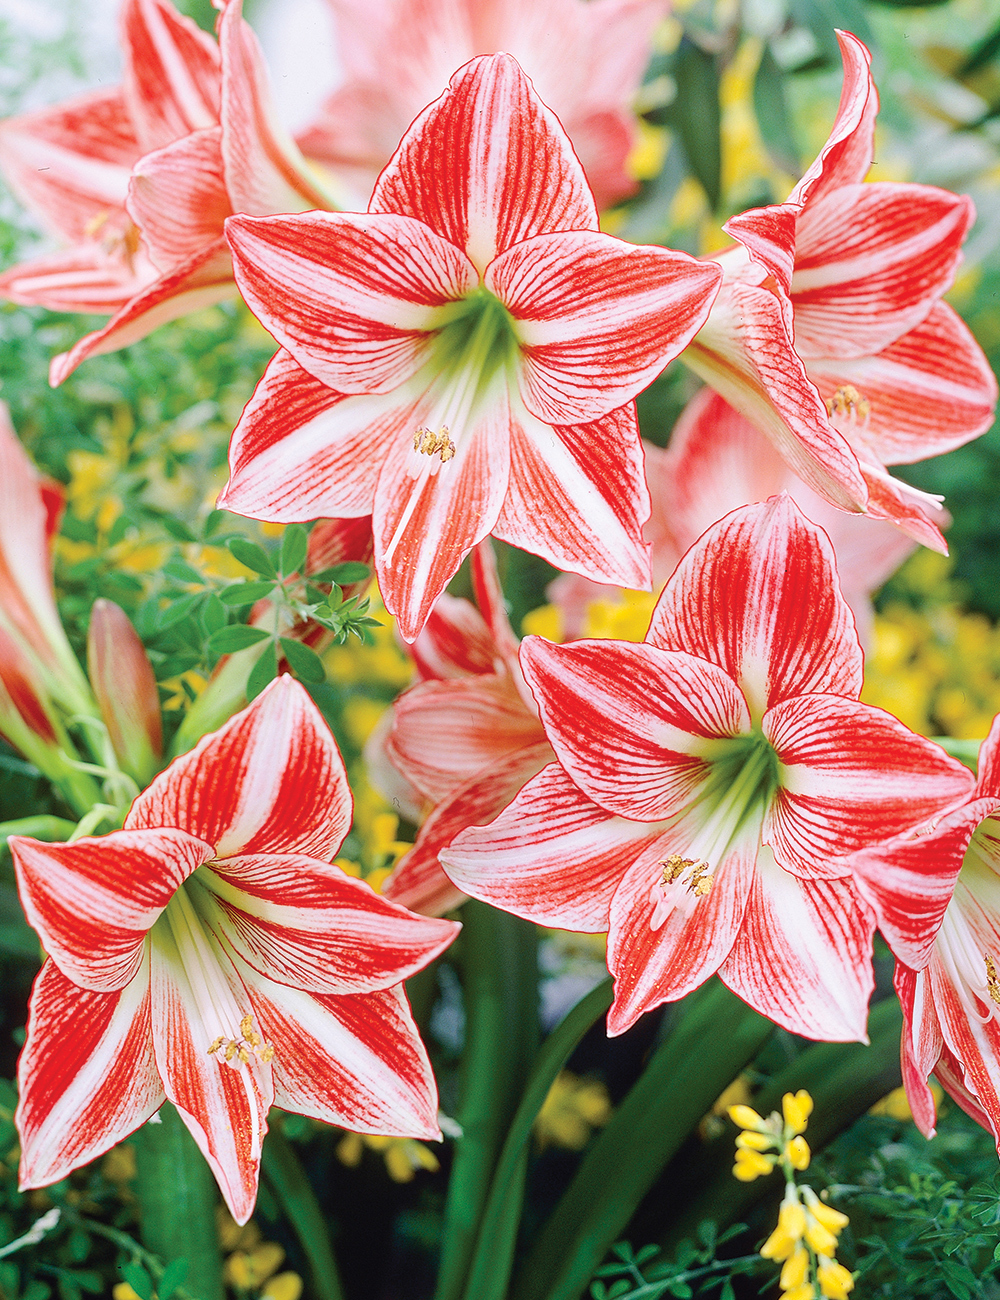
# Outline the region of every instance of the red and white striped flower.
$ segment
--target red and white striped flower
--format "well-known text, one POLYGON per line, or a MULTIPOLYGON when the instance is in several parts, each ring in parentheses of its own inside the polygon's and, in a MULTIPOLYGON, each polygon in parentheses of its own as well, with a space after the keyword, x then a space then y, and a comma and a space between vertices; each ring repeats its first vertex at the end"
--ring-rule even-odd
POLYGON ((405 854, 383 886, 384 895, 413 910, 436 916, 460 904, 465 897, 444 874, 437 855, 461 829, 493 820, 534 774, 555 758, 517 661, 519 642, 509 624, 490 542, 481 542, 472 553, 471 576, 478 609, 466 600, 442 594, 411 650, 421 680, 398 698, 388 716, 389 729, 379 728, 366 753, 375 783, 389 795, 401 795, 415 821, 429 807, 413 848, 405 854))
POLYGON ((271 1104, 361 1132, 437 1138, 434 1079, 400 984, 451 942, 456 925, 412 915, 330 864, 351 822, 352 804, 341 757, 320 715, 300 685, 282 676, 242 712, 159 775, 135 801, 120 832, 59 845, 11 838, 23 905, 48 955, 31 997, 27 1041, 19 1063, 22 1188, 50 1184, 115 1145, 171 1099, 204 1152, 235 1218, 244 1223, 254 1206, 262 1140, 271 1104))
POLYGON ((379 180, 367 214, 317 213, 265 218, 234 217, 227 223, 238 283, 249 306, 282 345, 242 416, 230 448, 231 476, 219 502, 237 513, 280 522, 373 514, 376 567, 382 594, 407 640, 415 638, 436 600, 472 546, 489 533, 599 580, 648 587, 648 555, 639 533, 649 508, 632 399, 688 341, 704 321, 721 276, 720 268, 662 248, 632 246, 600 233, 592 194, 562 129, 510 55, 478 58, 455 74, 447 91, 418 117, 379 180))
POLYGON ((476 56, 505 51, 513 55, 565 127, 601 208, 630 194, 637 187, 624 165, 637 136, 632 105, 650 57, 653 28, 669 9, 664 0, 378 0, 329 0, 337 27, 337 50, 345 79, 324 106, 313 127, 298 138, 301 148, 353 184, 363 204, 410 123, 446 86, 454 71, 476 56))
POLYGON ((964 800, 929 825, 851 857, 859 886, 876 912, 879 927, 897 957, 896 986, 903 1009, 902 1072, 910 1106, 918 1126, 928 1137, 934 1133, 935 1105, 927 1081, 931 1072, 964 1110, 994 1134, 1000 1150, 1000 716, 980 748, 977 782, 964 800))
POLYGON ((844 63, 844 85, 835 127, 817 159, 784 203, 738 214, 725 227, 740 243, 717 258, 726 275, 709 321, 684 356, 693 369, 768 436, 802 480, 837 506, 892 520, 920 542, 947 550, 933 517, 940 503, 891 477, 884 466, 920 460, 958 446, 989 428, 998 389, 982 352, 963 323, 940 298, 951 285, 974 210, 970 199, 928 185, 863 182, 873 159, 877 97, 866 47, 852 35, 838 32, 844 63))
POLYGON ((970 774, 933 744, 882 711, 859 702, 863 660, 849 610, 838 589, 830 541, 783 496, 730 513, 687 553, 662 593, 644 644, 585 640, 561 646, 528 636, 519 657, 558 761, 536 776, 492 825, 465 831, 440 856, 447 873, 465 893, 546 925, 585 931, 609 930, 608 963, 617 983, 608 1031, 622 1033, 646 1010, 682 996, 715 973, 748 1003, 794 1032, 825 1039, 862 1038, 872 980, 870 949, 874 918, 853 883, 844 855, 931 815, 967 792, 970 774))

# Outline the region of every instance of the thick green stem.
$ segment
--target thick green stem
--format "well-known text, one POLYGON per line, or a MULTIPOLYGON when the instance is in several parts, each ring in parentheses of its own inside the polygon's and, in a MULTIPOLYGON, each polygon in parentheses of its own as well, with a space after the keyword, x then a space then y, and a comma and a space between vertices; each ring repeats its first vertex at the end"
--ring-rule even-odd
POLYGON ((461 1102, 458 1115, 464 1133, 457 1143, 446 1203, 442 1254, 435 1300, 457 1300, 462 1295, 494 1168, 537 1048, 537 939, 535 926, 472 899, 463 909, 462 962, 466 1012, 466 1025, 461 1102))
POLYGON ((168 1102, 160 1109, 160 1124, 147 1123, 135 1135, 137 1166, 136 1187, 143 1245, 167 1264, 182 1256, 188 1262, 184 1288, 197 1300, 223 1300, 222 1267, 215 1220, 217 1192, 211 1171, 174 1107, 168 1102))
MULTIPOLYGON (((808 1048, 768 1083, 752 1101, 754 1108, 764 1115, 780 1108, 783 1094, 805 1088, 812 1096, 815 1104, 806 1135, 812 1150, 817 1150, 860 1117, 875 1103, 900 1083, 899 1046, 901 1011, 896 998, 888 998, 871 1008, 868 1026, 871 1043, 820 1043, 808 1048)), ((780 1194, 779 1173, 747 1183, 736 1180, 732 1175, 735 1128, 708 1150, 702 1146, 679 1176, 687 1191, 680 1215, 673 1220, 662 1244, 671 1253, 682 1238, 692 1236, 701 1220, 712 1219, 722 1228, 741 1219, 758 1200, 780 1194)))
POLYGON ((575 1177, 541 1233, 512 1290, 513 1300, 577 1300, 597 1267, 663 1169, 718 1096, 761 1047, 773 1030, 772 1024, 741 1001, 715 979, 685 1000, 681 1018, 583 1159, 575 1177))

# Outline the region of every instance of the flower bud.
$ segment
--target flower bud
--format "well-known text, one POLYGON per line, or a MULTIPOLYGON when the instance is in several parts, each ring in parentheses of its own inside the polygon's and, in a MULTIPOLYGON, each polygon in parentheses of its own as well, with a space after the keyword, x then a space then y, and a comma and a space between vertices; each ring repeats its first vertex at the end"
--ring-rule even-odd
POLYGON ((143 646, 129 619, 119 606, 105 599, 97 599, 92 607, 87 647, 88 671, 114 753, 122 769, 142 784, 147 783, 158 769, 162 751, 162 737, 159 700, 154 674, 143 646))
POLYGON ((730 1118, 739 1128, 760 1131, 765 1128, 764 1120, 755 1110, 748 1106, 740 1104, 728 1107, 728 1113, 730 1118))
POLYGON ((736 1146, 762 1152, 774 1146, 774 1140, 769 1134, 747 1131, 739 1133, 736 1139, 736 1146))

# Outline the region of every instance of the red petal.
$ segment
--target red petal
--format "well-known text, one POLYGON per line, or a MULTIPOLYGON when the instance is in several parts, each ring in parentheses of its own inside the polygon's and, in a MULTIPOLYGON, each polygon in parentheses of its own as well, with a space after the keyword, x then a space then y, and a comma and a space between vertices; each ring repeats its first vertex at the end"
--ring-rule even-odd
POLYGON ((506 810, 487 827, 466 829, 439 857, 449 878, 467 894, 522 917, 552 927, 588 932, 606 931, 612 896, 625 872, 640 855, 649 854, 663 835, 664 824, 635 823, 611 816, 587 798, 557 764, 552 764, 528 782, 506 810))
POLYGON ((944 1045, 926 973, 911 971, 897 961, 894 977, 894 985, 902 1007, 904 1019, 901 1047, 901 1071, 908 1102, 916 1124, 925 1137, 933 1137, 935 1133, 936 1109, 933 1095, 927 1083, 928 1077, 937 1067, 944 1045))
POLYGON ((684 651, 716 664, 739 683, 752 711, 758 716, 779 701, 809 692, 829 692, 857 697, 862 683, 862 657, 850 610, 839 591, 833 550, 825 534, 807 521, 784 493, 765 504, 738 509, 710 529, 683 558, 663 592, 652 618, 646 642, 667 650, 684 651))
POLYGON ((419 408, 420 416, 408 429, 452 430, 456 449, 449 462, 414 450, 412 434, 397 436, 386 449, 376 494, 373 522, 379 585, 387 608, 395 615, 401 636, 410 642, 420 633, 433 605, 472 547, 493 530, 507 489, 512 419, 503 380, 496 380, 491 390, 472 401, 457 382, 427 393, 419 408))
POLYGON ((351 824, 352 802, 343 763, 332 734, 304 688, 291 677, 283 674, 264 690, 249 707, 229 720, 220 730, 204 737, 192 751, 175 760, 135 801, 126 819, 126 829, 180 825, 213 846, 218 857, 266 853, 299 853, 324 860, 331 859, 351 824))
POLYGON ((510 753, 543 740, 544 734, 536 713, 526 707, 512 680, 505 675, 424 682, 410 689, 395 703, 393 725, 386 748, 390 760, 432 802, 438 802, 483 768, 510 753))
POLYGON ((718 265, 661 248, 637 247, 596 231, 578 230, 538 235, 515 245, 496 259, 486 272, 485 284, 510 311, 521 347, 520 392, 529 411, 545 423, 566 425, 595 421, 634 398, 686 346, 705 321, 723 276, 718 265))
POLYGON ((975 799, 942 816, 932 829, 922 828, 918 833, 899 836, 883 844, 853 854, 848 863, 860 892, 876 913, 879 928, 898 960, 914 971, 927 965, 938 930, 951 900, 972 835, 983 820, 997 810, 996 799, 975 799))
POLYGON ((421 828, 414 846, 399 862, 382 889, 385 895, 404 906, 427 915, 439 915, 462 903, 466 898, 446 876, 438 856, 462 831, 471 826, 482 826, 496 818, 531 778, 553 759, 551 747, 542 741, 513 751, 496 760, 449 794, 431 813, 421 828))
POLYGON ((11 118, 0 125, 0 159, 7 179, 26 206, 41 215, 47 225, 72 244, 89 240, 92 223, 104 221, 114 228, 123 217, 130 170, 141 152, 120 88, 90 92, 43 110, 11 118))
POLYGON ((113 751, 123 769, 141 782, 148 781, 160 766, 163 751, 160 700, 152 665, 134 626, 120 606, 100 596, 92 605, 87 640, 87 658, 88 674, 113 751))
POLYGON ((275 1101, 281 1108, 358 1132, 433 1139, 441 1137, 437 1122, 437 1090, 431 1066, 400 986, 380 992, 349 996, 314 996, 255 976, 249 986, 254 1008, 267 1037, 277 1045, 273 1065, 275 1101))
POLYGON ((874 918, 848 880, 803 880, 782 869, 765 847, 758 856, 752 892, 734 948, 718 973, 723 982, 753 1007, 793 1033, 824 1040, 868 1042, 865 1033, 868 1000, 873 987, 872 948, 874 918))
POLYGON ((869 490, 868 512, 873 518, 890 520, 914 540, 942 554, 948 554, 947 544, 938 526, 929 516, 936 513, 941 524, 947 525, 949 518, 938 500, 894 478, 881 467, 863 463, 862 468, 869 490))
POLYGON ((806 366, 823 399, 828 402, 839 388, 853 385, 870 405, 870 415, 862 435, 884 464, 910 463, 951 450, 984 432, 991 424, 997 397, 997 382, 979 346, 959 316, 945 302, 937 302, 923 322, 876 355, 846 360, 810 358, 806 366))
POLYGON ((389 393, 414 375, 426 361, 442 307, 467 295, 477 284, 476 272, 462 253, 419 222, 404 216, 312 212, 280 217, 233 216, 226 224, 237 282, 246 301, 268 330, 316 378, 339 393, 389 393))
POLYGON ((944 1063, 952 1065, 952 1077, 958 1088, 952 1087, 948 1070, 941 1070, 939 1078, 957 1102, 980 1122, 984 1117, 995 1138, 1000 1142, 1000 1027, 990 1006, 983 1004, 968 991, 962 997, 957 994, 945 964, 935 956, 928 968, 927 976, 946 1049, 944 1063))
POLYGON ((150 1025, 149 969, 145 966, 121 992, 99 993, 83 990, 65 978, 51 960, 46 962, 35 982, 31 998, 26 1043, 18 1063, 19 1102, 15 1119, 21 1143, 20 1188, 47 1187, 116 1145, 152 1116, 164 1102, 164 1092, 154 1061, 150 1025))
POLYGON ((390 438, 411 436, 417 421, 414 404, 391 395, 387 398, 347 398, 326 387, 300 367, 287 351, 281 350, 270 361, 233 434, 229 451, 230 479, 217 501, 219 505, 251 517, 287 522, 309 520, 323 515, 370 516, 385 443, 390 438))
POLYGON ((508 492, 493 532, 496 537, 549 560, 554 565, 605 583, 649 590, 649 551, 642 539, 642 526, 649 514, 649 499, 642 468, 642 453, 634 409, 631 403, 588 425, 550 426, 534 419, 524 408, 512 422, 510 446, 511 467, 508 492))
POLYGON ((976 794, 985 797, 989 796, 1000 797, 1000 713, 993 720, 988 735, 981 745, 979 755, 976 794))
POLYGON ((615 977, 615 1002, 608 1015, 608 1035, 622 1034, 645 1012, 686 995, 716 972, 729 954, 743 918, 753 881, 758 841, 757 827, 749 828, 719 866, 707 897, 697 897, 680 881, 668 892, 662 887, 663 859, 674 853, 685 853, 691 832, 680 827, 661 833, 626 874, 611 901, 608 964, 615 977))
POLYGON ((733 681, 715 666, 687 655, 624 642, 583 640, 559 646, 532 635, 522 643, 521 661, 526 680, 534 693, 545 730, 560 763, 585 794, 609 812, 640 822, 671 816, 694 797, 708 772, 708 763, 718 750, 718 742, 749 731, 750 721, 745 702, 733 681))
POLYGON ((227 187, 234 211, 255 216, 331 206, 330 197, 316 182, 294 141, 281 125, 273 107, 267 70, 258 40, 242 16, 242 0, 227 0, 218 24, 222 66, 222 143, 227 187))
POLYGON ((387 988, 417 972, 451 943, 458 929, 453 923, 418 917, 375 893, 366 883, 347 876, 341 869, 298 854, 233 856, 198 878, 210 894, 213 919, 206 922, 250 967, 268 979, 312 992, 332 994, 366 993, 387 988))
POLYGON ((128 211, 139 228, 152 260, 161 271, 166 271, 223 237, 223 224, 232 211, 222 172, 221 127, 193 133, 174 143, 143 157, 134 167, 129 187, 128 211))
POLYGON ((61 383, 87 358, 115 351, 144 337, 163 324, 220 301, 235 294, 230 257, 224 239, 204 247, 138 293, 100 330, 85 336, 69 351, 53 358, 50 370, 50 382, 54 387, 61 383))
POLYGON ((840 187, 818 202, 811 201, 798 221, 792 293, 796 351, 803 357, 862 357, 879 351, 919 324, 952 281, 960 254, 960 246, 975 214, 971 200, 931 186, 878 183, 840 187))
POLYGON ((725 283, 707 323, 683 356, 691 368, 771 439, 797 475, 816 492, 844 510, 862 510, 867 500, 867 489, 849 442, 830 425, 826 409, 793 346, 786 317, 786 301, 765 288, 737 282, 725 283))
POLYGON ((166 0, 126 0, 121 11, 121 34, 125 60, 123 92, 144 153, 162 147, 190 133, 217 125, 220 114, 220 54, 213 40, 190 19, 180 13, 166 0))
POLYGON ((505 662, 509 671, 517 677, 520 671, 517 657, 520 643, 511 626, 508 610, 498 573, 495 550, 489 540, 483 540, 471 554, 470 574, 473 590, 478 608, 494 640, 496 652, 505 662))
MULTIPOLYGON (((498 647, 494 637, 479 611, 468 600, 443 593, 437 600, 421 632, 409 649, 421 678, 433 680, 457 679, 472 675, 495 675, 497 671, 498 647)), ((473 550, 473 556, 478 555, 483 543, 473 550)))
POLYGON ((846 864, 829 865, 835 860, 913 828, 967 795, 973 783, 970 772, 930 741, 911 732, 894 717, 869 705, 832 695, 805 695, 779 703, 764 719, 763 727, 778 756, 780 786, 765 823, 764 835, 782 866, 799 874, 845 875, 846 864))
POLYGON ((0 277, 0 296, 20 305, 45 307, 49 310, 94 313, 115 313, 136 294, 141 292, 145 283, 129 260, 107 255, 97 244, 88 242, 9 267, 0 277))
POLYGON ((16 835, 10 840, 22 903, 29 923, 39 932, 45 949, 66 977, 85 989, 105 993, 123 988, 136 975, 142 960, 146 935, 183 881, 213 854, 210 846, 178 829, 116 831, 99 838, 82 838, 71 843, 46 844, 16 835))
POLYGON ((499 253, 534 235, 560 230, 597 230, 596 209, 581 167, 556 116, 541 103, 527 78, 511 55, 499 54, 474 59, 453 76, 446 92, 416 118, 378 181, 369 206, 371 213, 408 213, 466 252, 481 275, 499 253))

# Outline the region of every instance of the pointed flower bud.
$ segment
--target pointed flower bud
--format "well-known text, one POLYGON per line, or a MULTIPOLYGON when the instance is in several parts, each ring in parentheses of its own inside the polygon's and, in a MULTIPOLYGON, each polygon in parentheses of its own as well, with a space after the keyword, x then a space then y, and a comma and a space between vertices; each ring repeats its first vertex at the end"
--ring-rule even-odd
POLYGON ((154 674, 144 648, 128 617, 118 605, 104 598, 94 601, 88 635, 87 654, 88 670, 114 754, 123 769, 143 785, 158 771, 162 754, 162 737, 159 700, 154 674))

